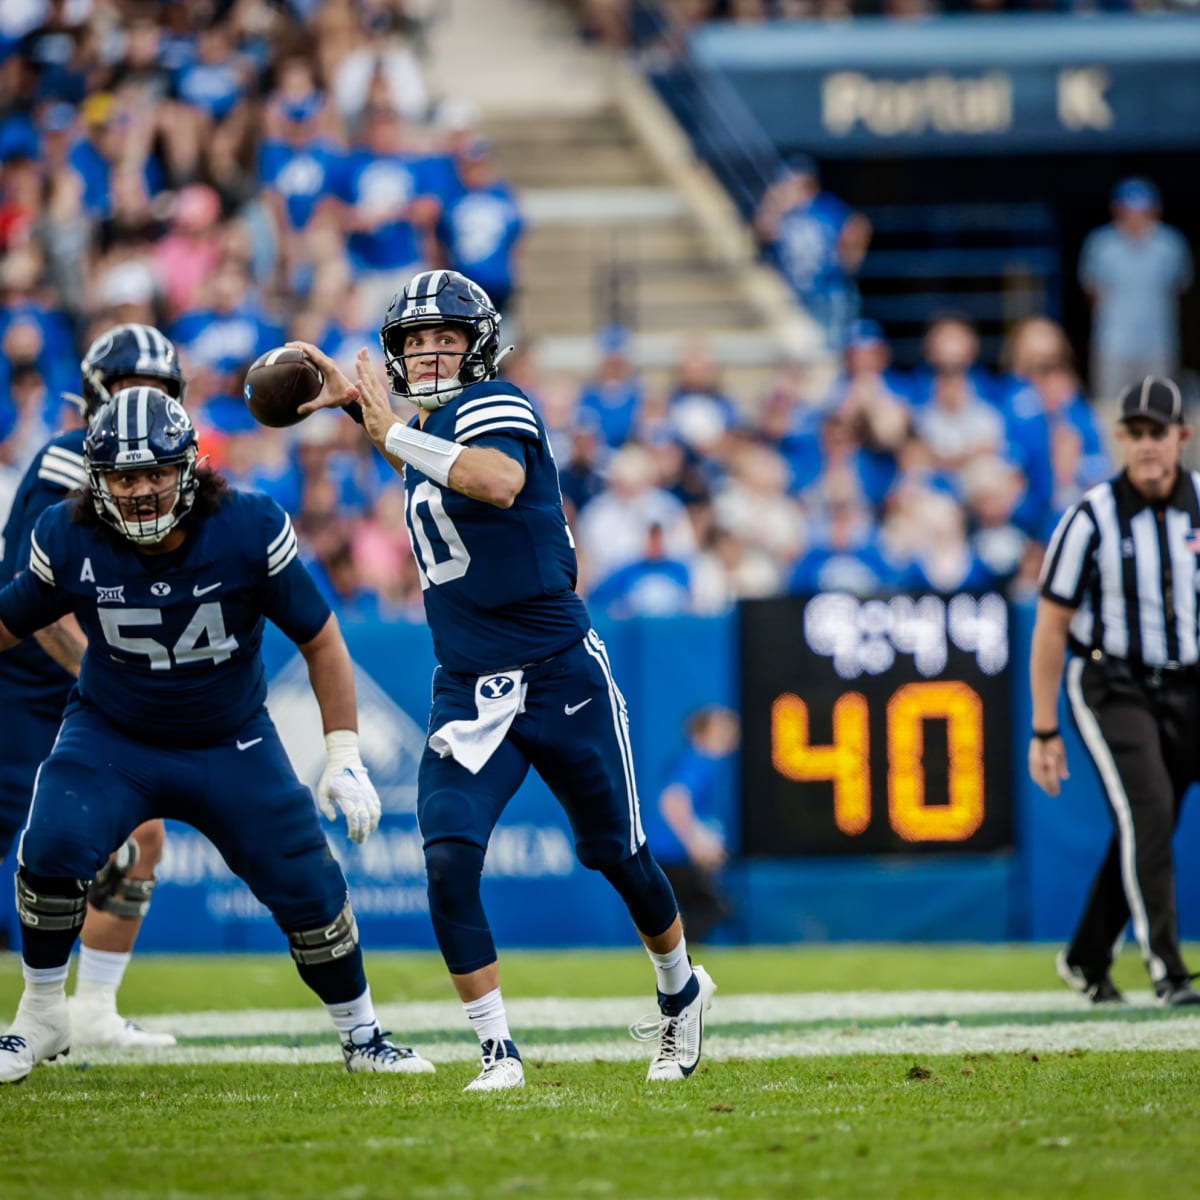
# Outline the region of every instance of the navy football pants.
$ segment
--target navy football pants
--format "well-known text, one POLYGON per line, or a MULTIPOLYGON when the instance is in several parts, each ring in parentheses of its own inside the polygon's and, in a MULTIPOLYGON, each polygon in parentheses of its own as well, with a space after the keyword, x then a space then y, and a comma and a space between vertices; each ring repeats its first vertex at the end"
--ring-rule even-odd
POLYGON ((174 818, 193 826, 211 840, 233 872, 243 879, 285 932, 308 930, 333 922, 346 902, 347 888, 342 871, 330 852, 308 789, 296 777, 274 726, 264 708, 228 741, 202 748, 161 747, 134 739, 92 709, 74 704, 68 708, 58 740, 40 770, 29 822, 19 850, 24 869, 37 877, 91 879, 135 827, 152 818, 174 818))
POLYGON ((2 704, 0 708, 0 861, 6 860, 19 832, 24 826, 30 810, 38 767, 51 751, 62 720, 61 706, 51 711, 42 711, 36 706, 2 704))
MULTIPOLYGON (((418 772, 418 818, 430 871, 430 898, 435 930, 444 957, 453 973, 467 973, 495 961, 495 951, 479 899, 479 878, 476 870, 438 885, 438 874, 447 855, 437 847, 459 842, 475 849, 474 862, 479 868, 491 834, 506 805, 533 766, 563 806, 573 829, 577 856, 584 866, 607 872, 637 854, 644 842, 625 703, 612 675, 603 641, 591 630, 583 641, 545 662, 524 669, 525 711, 517 715, 503 743, 476 776, 451 758, 442 758, 427 745, 418 772)), ((440 668, 435 672, 430 731, 449 721, 475 718, 475 677, 453 674, 440 668)), ((655 935, 670 924, 676 910, 665 877, 657 888, 656 917, 662 927, 643 930, 655 935)))

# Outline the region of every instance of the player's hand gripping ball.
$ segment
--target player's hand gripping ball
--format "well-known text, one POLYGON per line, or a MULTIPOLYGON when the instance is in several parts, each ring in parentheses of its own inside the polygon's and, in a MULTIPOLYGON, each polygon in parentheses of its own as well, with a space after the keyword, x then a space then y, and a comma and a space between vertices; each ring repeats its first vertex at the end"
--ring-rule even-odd
POLYGON ((301 350, 284 347, 272 350, 259 357, 247 371, 244 384, 244 398, 249 411, 260 424, 274 428, 290 426, 305 418, 297 410, 299 406, 316 398, 323 388, 324 379, 320 369, 301 350))

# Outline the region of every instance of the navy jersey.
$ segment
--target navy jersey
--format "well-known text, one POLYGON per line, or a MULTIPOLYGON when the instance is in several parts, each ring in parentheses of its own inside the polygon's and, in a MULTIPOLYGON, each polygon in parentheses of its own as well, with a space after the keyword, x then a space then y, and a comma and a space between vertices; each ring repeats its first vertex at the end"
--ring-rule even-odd
POLYGON ((577 561, 563 510, 557 470, 543 424, 531 403, 518 388, 504 381, 485 381, 466 388, 445 406, 432 412, 422 428, 426 433, 463 444, 498 448, 522 464, 527 481, 510 509, 502 509, 442 487, 411 466, 406 466, 407 519, 421 579, 427 618, 439 662, 450 671, 473 674, 520 666, 558 653, 581 639, 591 625, 585 605, 576 593, 577 561))
MULTIPOLYGON (((54 438, 40 451, 22 478, 0 540, 0 586, 6 585, 28 565, 30 540, 36 521, 46 509, 62 500, 67 493, 82 486, 86 480, 83 455, 85 431, 77 429, 54 438)), ((0 656, 0 697, 55 716, 59 716, 75 679, 44 652, 35 640, 31 639, 0 656)))
POLYGON ((155 743, 188 746, 210 745, 234 734, 265 702, 267 686, 260 649, 265 617, 270 619, 298 644, 313 639, 331 614, 297 555, 297 539, 288 516, 267 496, 231 491, 215 514, 190 519, 184 545, 163 555, 146 555, 106 526, 80 523, 71 516, 78 501, 66 501, 47 510, 37 522, 31 540, 29 569, 0 592, 0 621, 21 638, 68 612, 74 612, 89 640, 78 683, 79 699, 137 738, 155 743))

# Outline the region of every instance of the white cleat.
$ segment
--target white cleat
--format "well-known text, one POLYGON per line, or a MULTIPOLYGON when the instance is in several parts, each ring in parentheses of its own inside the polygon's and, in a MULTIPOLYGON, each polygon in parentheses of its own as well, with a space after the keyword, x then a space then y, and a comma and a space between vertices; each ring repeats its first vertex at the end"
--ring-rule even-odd
POLYGON ((350 1032, 342 1046, 347 1071, 351 1073, 389 1073, 416 1074, 435 1073, 436 1067, 409 1047, 398 1047, 386 1039, 390 1036, 377 1025, 360 1025, 350 1032))
POLYGON ((175 1046, 178 1042, 171 1033, 146 1031, 132 1021, 121 1017, 114 1007, 95 1003, 76 995, 67 1000, 72 1042, 78 1045, 102 1045, 125 1049, 155 1049, 175 1046))
POLYGON ((523 1065, 520 1055, 513 1041, 492 1039, 482 1043, 482 1069, 479 1075, 465 1087, 463 1091, 491 1091, 523 1087, 525 1083, 523 1065))
MULTIPOLYGON (((657 1049, 647 1074, 647 1080, 654 1082, 671 1082, 683 1080, 693 1073, 700 1061, 706 1014, 711 1007, 716 985, 702 966, 694 966, 693 974, 698 986, 694 995, 677 1014, 671 1015, 665 1012, 643 1019, 630 1026, 630 1033, 636 1040, 657 1041, 657 1049)), ((660 1009, 665 1001, 660 997, 660 1009)))
POLYGON ((33 1010, 21 1003, 11 1026, 0 1038, 0 1083, 18 1083, 25 1079, 37 1064, 69 1054, 71 1043, 70 1024, 65 1005, 60 1003, 48 1008, 33 1010))

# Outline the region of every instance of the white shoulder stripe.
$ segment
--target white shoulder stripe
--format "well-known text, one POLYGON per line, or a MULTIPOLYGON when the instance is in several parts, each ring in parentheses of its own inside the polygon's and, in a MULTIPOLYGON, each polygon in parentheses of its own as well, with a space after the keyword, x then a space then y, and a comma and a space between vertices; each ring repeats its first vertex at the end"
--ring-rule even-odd
POLYGON ((470 429, 456 436, 456 442, 465 443, 487 433, 499 431, 530 434, 536 438, 539 432, 536 426, 530 423, 507 420, 501 420, 470 429))
POLYGON ((532 405, 525 397, 504 393, 494 393, 471 400, 464 404, 457 410, 456 417, 460 418, 463 413, 492 404, 506 404, 521 405, 532 412, 532 405))
POLYGON ((75 465, 82 469, 84 464, 84 455, 70 450, 63 447, 51 445, 46 448, 45 457, 61 460, 66 464, 75 465))
POLYGON ((284 516, 284 522, 279 533, 268 546, 267 551, 269 556, 273 553, 288 536, 292 531, 292 524, 289 517, 286 513, 284 516))
POLYGON ((268 577, 272 577, 278 574, 285 569, 296 556, 298 552, 298 546, 294 539, 288 547, 285 554, 281 558, 268 568, 268 577))
POLYGON ((41 580, 51 586, 55 586, 56 582, 50 560, 40 546, 35 536, 31 534, 30 561, 30 568, 41 580))
POLYGON ((44 460, 38 471, 38 478, 46 482, 57 485, 68 491, 72 490, 83 485, 86 480, 86 474, 82 466, 72 469, 64 464, 57 465, 44 460))
POLYGON ((268 577, 274 576, 284 569, 296 555, 298 550, 298 542, 293 532, 289 540, 269 556, 267 565, 268 569, 268 577))
POLYGON ((480 423, 503 418, 512 418, 529 422, 535 421, 531 409, 527 406, 523 406, 504 404, 499 404, 482 409, 464 418, 460 413, 456 420, 456 433, 462 432, 472 426, 480 423))

